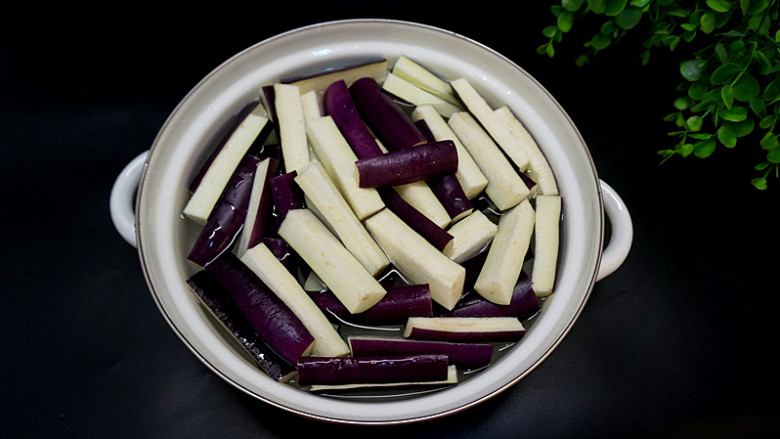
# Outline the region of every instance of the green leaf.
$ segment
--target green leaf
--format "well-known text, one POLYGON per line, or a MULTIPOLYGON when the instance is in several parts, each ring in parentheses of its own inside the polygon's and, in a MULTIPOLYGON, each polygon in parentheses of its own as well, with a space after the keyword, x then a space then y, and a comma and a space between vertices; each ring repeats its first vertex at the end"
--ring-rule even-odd
POLYGON ((675 100, 673 106, 678 110, 684 110, 688 108, 689 106, 689 98, 685 97, 680 97, 676 99, 675 100))
POLYGON ((723 119, 727 121, 735 122, 739 122, 744 121, 747 117, 748 112, 746 107, 738 106, 734 106, 729 109, 723 109, 719 112, 719 116, 723 119))
POLYGON ((720 66, 714 70, 710 76, 710 81, 712 84, 719 85, 729 82, 735 78, 738 74, 742 72, 742 67, 735 63, 727 63, 720 66))
POLYGON ((605 11, 604 10, 605 15, 610 16, 616 16, 622 12, 626 6, 628 2, 627 0, 606 0, 605 11))
POLYGON ((705 12, 700 19, 700 24, 702 32, 708 34, 713 32, 715 28, 716 23, 715 16, 712 12, 705 12))
POLYGON ((550 38, 554 37, 555 33, 558 31, 558 27, 554 25, 553 25, 545 27, 542 31, 542 33, 545 37, 550 38))
POLYGON ((561 32, 566 33, 570 31, 573 25, 574 21, 574 13, 567 11, 565 11, 558 16, 557 21, 557 26, 561 32))
POLYGON ((580 9, 584 3, 584 0, 562 0, 561 3, 562 7, 568 11, 573 12, 574 12, 580 9))
POLYGON ((589 9, 595 14, 599 15, 604 13, 606 8, 606 0, 587 0, 587 4, 589 9))
POLYGON ((731 85, 727 84, 721 87, 721 97, 726 108, 731 109, 734 101, 735 95, 734 89, 731 85))
POLYGON ((764 136, 759 143, 762 149, 767 150, 772 150, 776 149, 780 146, 780 142, 778 142, 778 138, 771 132, 767 132, 764 136))
POLYGON ((583 54, 576 58, 575 63, 576 66, 581 67, 589 63, 590 60, 587 54, 583 54))
POLYGON ((683 77, 684 78, 689 81, 697 81, 703 78, 708 64, 706 60, 700 59, 695 59, 691 60, 683 61, 680 65, 680 72, 683 77))
POLYGON ((694 148, 694 155, 699 158, 704 158, 708 157, 713 153, 716 148, 716 144, 715 140, 707 140, 696 144, 694 148))
POLYGON ((725 147, 732 148, 736 145, 737 137, 731 124, 725 124, 718 129, 717 134, 718 139, 725 147))
POLYGON ((764 90, 762 97, 767 101, 773 101, 780 98, 780 76, 778 78, 769 83, 764 90))
POLYGON ((703 99, 708 90, 707 85, 702 81, 692 82, 688 90, 688 96, 695 101, 699 101, 703 99))
POLYGON ((600 28, 600 33, 607 35, 611 34, 620 28, 618 26, 614 19, 610 19, 606 21, 605 21, 600 28))
POLYGON ((714 49, 716 55, 721 63, 721 64, 725 64, 728 60, 728 53, 725 47, 721 42, 717 43, 714 49))
POLYGON ((760 97, 753 97, 749 102, 749 106, 756 116, 762 118, 766 116, 767 112, 766 106, 764 100, 760 97))
POLYGON ((728 123, 727 125, 733 127, 733 130, 736 137, 744 137, 752 133, 755 127, 755 121, 753 117, 749 117, 741 122, 728 123))
POLYGON ((731 2, 726 0, 707 0, 706 3, 711 9, 717 12, 722 12, 720 13, 728 12, 731 8, 731 2))
POLYGON ((638 8, 643 8, 649 4, 652 0, 631 0, 630 3, 631 6, 640 7, 638 8))
POLYGON ((779 148, 771 150, 767 154, 767 160, 771 163, 776 164, 780 163, 780 148, 779 148))
POLYGON ((701 116, 695 115, 694 116, 690 116, 686 121, 685 123, 687 128, 691 131, 695 132, 700 130, 703 124, 703 120, 701 116))
POLYGON ((744 73, 734 85, 734 99, 744 102, 747 102, 756 97, 762 92, 760 82, 755 77, 748 73, 744 73))
POLYGON ((775 122, 775 116, 771 115, 770 115, 761 119, 759 123, 759 127, 762 129, 770 129, 773 125, 775 122))
POLYGON ((621 28, 626 30, 631 29, 637 25, 640 21, 642 17, 643 13, 641 9, 637 7, 628 7, 618 14, 615 18, 616 24, 621 28))
POLYGON ((767 188, 767 183, 765 178, 763 177, 758 177, 760 178, 755 178, 751 180, 751 184, 757 189, 762 190, 766 190, 767 188))
POLYGON ((611 38, 603 34, 596 34, 590 42, 593 48, 597 50, 601 50, 607 48, 611 43, 611 38))

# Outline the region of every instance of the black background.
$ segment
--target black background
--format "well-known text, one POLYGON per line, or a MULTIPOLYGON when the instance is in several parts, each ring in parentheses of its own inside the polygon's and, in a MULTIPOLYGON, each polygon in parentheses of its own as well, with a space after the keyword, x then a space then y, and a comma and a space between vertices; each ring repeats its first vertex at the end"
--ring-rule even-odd
POLYGON ((0 341, 0 435, 4 437, 111 438, 273 438, 336 434, 406 437, 546 437, 768 437, 780 433, 776 346, 779 181, 771 180, 768 192, 757 192, 749 184, 756 160, 745 143, 732 150, 720 149, 709 159, 674 159, 660 166, 656 151, 672 144, 663 116, 670 112, 679 78, 676 66, 686 55, 657 49, 649 66, 641 66, 638 56, 644 28, 603 52, 589 66, 577 68, 572 61, 593 30, 591 21, 578 22, 553 59, 535 54, 544 39, 540 30, 554 21, 547 2, 430 2, 393 1, 389 2, 188 2, 175 7, 133 2, 79 3, 3 2, 0 8, 0 134, 2 191, 0 341), (634 244, 628 259, 616 273, 597 283, 586 308, 569 335, 545 362, 527 378, 487 402, 453 416, 414 425, 374 428, 332 425, 300 418, 240 393, 205 368, 184 346, 163 320, 146 286, 136 251, 119 237, 108 214, 109 192, 118 173, 131 159, 149 147, 168 114, 202 77, 236 52, 275 34, 307 24, 343 18, 393 18, 422 22, 464 34, 508 56, 540 81, 566 109, 588 144, 600 176, 622 196, 634 220, 634 244))

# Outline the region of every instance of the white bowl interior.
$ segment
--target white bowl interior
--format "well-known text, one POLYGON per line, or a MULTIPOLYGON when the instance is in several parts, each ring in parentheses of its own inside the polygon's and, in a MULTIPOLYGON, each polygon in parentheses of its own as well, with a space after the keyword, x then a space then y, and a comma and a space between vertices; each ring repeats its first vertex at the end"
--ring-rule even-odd
POLYGON ((264 401, 303 416, 330 421, 367 424, 412 422, 453 413, 482 401, 524 377, 552 351, 576 320, 590 293, 600 260, 604 222, 598 178, 585 143, 566 114, 537 81, 508 59, 474 41, 448 31, 419 24, 387 20, 350 20, 320 24, 295 30, 252 46, 219 66, 187 95, 169 118, 152 147, 140 188, 137 209, 137 226, 139 254, 152 294, 169 325, 201 361, 233 386, 264 401), (506 104, 518 115, 546 154, 556 174, 564 202, 563 238, 556 292, 544 302, 544 309, 521 342, 503 359, 480 374, 453 388, 401 401, 354 402, 315 395, 275 382, 262 373, 199 304, 184 282, 194 269, 186 260, 191 230, 180 215, 188 196, 186 185, 205 155, 207 146, 224 124, 243 104, 259 95, 260 86, 316 65, 337 65, 345 60, 378 55, 392 59, 403 54, 451 78, 466 76, 490 103, 506 104))

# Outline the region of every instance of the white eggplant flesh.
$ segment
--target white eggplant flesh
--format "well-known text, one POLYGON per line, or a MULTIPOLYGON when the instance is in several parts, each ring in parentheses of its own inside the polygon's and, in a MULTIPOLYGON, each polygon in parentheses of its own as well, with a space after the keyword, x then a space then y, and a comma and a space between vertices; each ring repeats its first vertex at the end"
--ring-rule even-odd
POLYGON ((382 85, 382 89, 392 95, 415 106, 425 105, 429 105, 445 118, 449 118, 452 114, 464 110, 460 106, 452 104, 439 97, 434 95, 412 83, 389 72, 382 85))
POLYGON ((259 277, 261 281, 277 295, 292 311, 301 321, 315 339, 312 354, 316 356, 347 356, 350 352, 349 347, 322 311, 304 290, 298 281, 264 243, 260 243, 245 252, 241 258, 242 262, 259 277))
POLYGON ((529 248, 535 225, 535 212, 529 200, 524 200, 510 210, 503 213, 498 222, 498 228, 488 251, 487 257, 474 285, 474 290, 487 300, 500 305, 506 305, 510 303, 514 287, 519 277, 527 252, 529 248))
POLYGON ((559 195, 557 182, 548 161, 535 140, 522 123, 507 106, 503 106, 495 110, 496 115, 507 127, 512 135, 517 139, 518 143, 525 151, 529 158, 529 166, 527 169, 529 176, 537 183, 538 189, 538 193, 544 195, 559 195))
POLYGON ((300 171, 294 180, 307 196, 308 204, 323 222, 328 224, 335 234, 344 245, 363 265, 374 276, 389 266, 389 260, 380 247, 374 240, 354 213, 319 161, 313 160, 300 171))
POLYGON ((465 268, 450 259, 414 230, 389 209, 384 209, 365 221, 365 226, 388 256, 391 262, 402 274, 414 284, 428 284, 432 299, 447 309, 452 310, 457 302, 462 296, 465 280, 465 268))
POLYGON ((535 226, 534 258, 532 272, 532 278, 534 290, 537 296, 542 297, 552 294, 554 287, 559 249, 559 234, 562 205, 562 197, 555 195, 541 195, 536 197, 535 204, 536 215, 535 226))
POLYGON ((498 226, 492 221, 480 210, 475 210, 465 218, 454 224, 447 231, 454 237, 443 249, 444 254, 457 263, 462 263, 480 252, 490 243, 497 231, 498 226))
POLYGON ((431 71, 406 56, 400 56, 393 65, 392 73, 397 76, 446 101, 454 105, 461 105, 459 100, 450 86, 449 82, 438 76, 431 71))
POLYGON ((453 385, 458 383, 457 367, 453 365, 448 366, 446 379, 442 380, 426 381, 405 381, 381 383, 365 383, 337 384, 321 384, 311 385, 309 389, 311 392, 318 393, 329 391, 340 391, 360 389, 373 388, 384 389, 382 388, 429 386, 440 386, 453 385))
POLYGON ((370 77, 381 83, 386 75, 388 70, 388 63, 385 58, 380 60, 326 73, 315 75, 302 79, 289 82, 289 84, 299 87, 302 95, 310 91, 315 91, 318 95, 322 95, 329 85, 339 80, 344 80, 349 85, 356 80, 363 77, 370 77))
POLYGON ((297 86, 287 84, 275 83, 274 88, 276 116, 285 169, 286 172, 297 171, 307 164, 310 159, 305 120, 300 90, 297 86))
POLYGON ((476 118, 498 145, 514 163, 516 167, 522 171, 526 169, 529 164, 528 156, 506 127, 495 114, 492 108, 467 79, 463 78, 459 78, 451 81, 451 86, 464 103, 469 112, 476 118))
POLYGON ((305 121, 316 119, 324 115, 323 105, 321 99, 314 90, 301 94, 301 102, 305 121))
POLYGON ((300 256, 351 313, 358 313, 366 310, 381 300, 386 293, 385 289, 323 223, 310 209, 295 209, 289 211, 279 227, 279 234, 300 256))
POLYGON ((311 145, 318 159, 356 215, 361 221, 384 208, 384 203, 376 189, 359 187, 358 171, 355 163, 358 159, 354 152, 330 116, 326 116, 309 121, 307 128, 311 145))
POLYGON ((264 158, 258 165, 253 181, 247 213, 236 250, 236 254, 240 257, 249 247, 256 221, 263 221, 265 218, 257 218, 258 210, 262 202, 269 202, 268 200, 264 200, 263 197, 270 197, 267 181, 271 176, 270 174, 275 171, 275 167, 270 165, 273 159, 269 158, 264 158))
POLYGON ((503 340, 507 341, 521 339, 524 335, 526 330, 518 318, 507 316, 499 317, 409 317, 405 326, 403 335, 407 338, 456 342, 474 342, 497 341, 503 340))
POLYGON ((416 209, 441 228, 446 228, 452 220, 445 208, 425 181, 415 182, 392 187, 399 196, 416 209))
POLYGON ((255 140, 269 121, 265 108, 261 105, 257 105, 240 123, 209 166, 194 192, 183 209, 183 215, 198 224, 204 225, 236 168, 255 140))
POLYGON ((512 164, 475 118, 469 112, 465 111, 454 114, 448 121, 448 124, 474 159, 488 181, 485 192, 501 211, 508 210, 527 198, 531 192, 512 164))
POLYGON ((446 121, 436 109, 427 105, 417 106, 412 112, 411 116, 414 121, 423 120, 426 124, 433 135, 436 141, 452 140, 455 143, 458 154, 458 168, 455 174, 458 179, 464 192, 469 199, 472 199, 482 192, 488 184, 488 180, 478 166, 471 155, 449 126, 446 121))

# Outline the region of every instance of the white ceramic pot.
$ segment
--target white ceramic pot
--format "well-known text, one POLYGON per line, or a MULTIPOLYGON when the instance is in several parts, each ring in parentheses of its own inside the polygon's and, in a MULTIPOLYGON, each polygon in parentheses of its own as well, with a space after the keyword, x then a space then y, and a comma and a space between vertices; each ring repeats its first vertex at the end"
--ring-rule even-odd
POLYGON ((211 72, 183 99, 164 124, 151 148, 129 163, 117 179, 111 195, 111 212, 118 231, 130 244, 137 246, 143 271, 156 304, 169 325, 200 361, 237 389, 280 408, 310 418, 342 423, 385 424, 413 422, 452 414, 484 401, 526 376, 548 356, 570 330, 585 305, 595 282, 615 271, 625 259, 631 245, 633 231, 630 216, 621 198, 597 176, 589 151, 574 124, 550 94, 518 65, 487 47, 458 34, 430 26, 390 20, 348 20, 318 24, 287 32, 259 43, 239 53, 211 72), (493 366, 453 388, 396 401, 377 400, 358 402, 314 395, 271 380, 243 355, 189 291, 184 281, 195 269, 185 259, 196 232, 180 214, 189 195, 186 184, 207 152, 207 147, 225 121, 245 103, 257 97, 261 85, 317 65, 339 65, 343 60, 381 54, 389 58, 405 55, 423 62, 446 77, 465 76, 490 102, 507 104, 520 117, 546 155, 556 175, 564 203, 564 218, 556 292, 543 302, 543 310, 520 343, 493 366), (604 248, 605 221, 610 220, 611 229, 610 245, 604 248))

